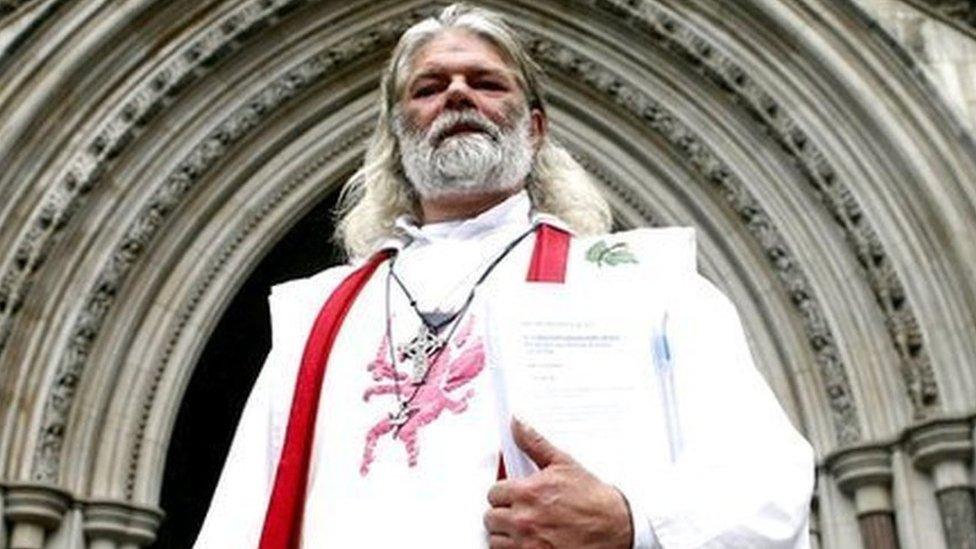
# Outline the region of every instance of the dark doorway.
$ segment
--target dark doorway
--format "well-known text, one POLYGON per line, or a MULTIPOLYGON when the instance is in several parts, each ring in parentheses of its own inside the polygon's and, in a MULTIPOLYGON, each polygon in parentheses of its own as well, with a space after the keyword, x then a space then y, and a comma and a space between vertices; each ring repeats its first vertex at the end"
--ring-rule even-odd
POLYGON ((337 196, 333 194, 327 197, 294 226, 260 263, 233 299, 218 323, 194 371, 180 407, 168 451, 160 504, 167 514, 159 530, 153 549, 185 549, 191 547, 205 515, 244 404, 270 347, 270 327, 267 297, 271 286, 287 280, 309 276, 341 261, 341 254, 331 241, 334 230, 333 212, 337 196))

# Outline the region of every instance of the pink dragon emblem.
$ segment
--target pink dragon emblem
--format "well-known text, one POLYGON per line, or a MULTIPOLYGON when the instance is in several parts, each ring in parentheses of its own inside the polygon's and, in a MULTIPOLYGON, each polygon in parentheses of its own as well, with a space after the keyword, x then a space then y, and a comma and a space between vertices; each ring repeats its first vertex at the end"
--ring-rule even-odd
POLYGON ((485 361, 484 347, 480 338, 471 338, 474 317, 470 317, 457 334, 439 353, 431 365, 425 383, 418 385, 411 383, 408 374, 399 371, 390 363, 389 336, 384 336, 375 358, 367 367, 376 383, 364 392, 363 399, 368 402, 372 396, 396 394, 398 383, 400 393, 409 403, 405 414, 407 419, 400 424, 388 416, 378 422, 368 431, 360 471, 361 475, 366 476, 375 457, 375 448, 380 438, 392 431, 394 438, 403 441, 408 455, 408 463, 410 467, 416 466, 419 452, 418 435, 420 429, 437 419, 445 409, 457 414, 464 411, 476 391, 469 389, 458 398, 452 397, 452 393, 477 377, 483 369, 485 361))

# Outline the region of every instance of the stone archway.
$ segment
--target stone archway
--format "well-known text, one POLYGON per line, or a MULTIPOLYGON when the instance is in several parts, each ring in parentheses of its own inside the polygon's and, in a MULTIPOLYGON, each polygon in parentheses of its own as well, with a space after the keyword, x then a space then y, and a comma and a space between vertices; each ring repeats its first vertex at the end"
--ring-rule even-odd
MULTIPOLYGON (((702 269, 739 304, 760 366, 793 419, 814 444, 820 461, 817 537, 825 547, 857 547, 864 536, 898 537, 904 547, 931 547, 942 518, 971 516, 974 379, 974 295, 976 212, 974 145, 901 50, 850 3, 824 0, 676 1, 575 0, 571 2, 484 2, 509 14, 551 76, 553 124, 557 135, 603 183, 621 224, 693 224, 699 231, 702 269)), ((112 546, 143 546, 153 537, 167 445, 188 379, 209 334, 248 273, 295 222, 335 188, 355 165, 371 124, 377 73, 398 32, 433 9, 425 2, 131 2, 120 8, 95 0, 71 4, 38 0, 1 14, 0 115, 6 136, 0 143, 0 251, 0 451, 8 542, 18 547, 40 547, 45 536, 77 547, 83 537, 112 546)))

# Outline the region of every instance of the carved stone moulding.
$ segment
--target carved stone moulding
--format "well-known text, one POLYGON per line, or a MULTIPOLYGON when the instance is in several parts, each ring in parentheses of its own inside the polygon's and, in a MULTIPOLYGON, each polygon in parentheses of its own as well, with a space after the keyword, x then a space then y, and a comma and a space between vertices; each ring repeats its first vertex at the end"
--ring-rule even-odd
POLYGON ((73 499, 69 493, 51 485, 9 482, 4 484, 4 515, 0 520, 6 519, 11 525, 9 540, 9 547, 40 548, 48 531, 57 528, 73 499))
POLYGON ((250 213, 240 225, 239 229, 224 240, 219 252, 210 261, 206 272, 195 285, 189 297, 181 306, 162 353, 154 368, 151 380, 139 407, 139 418, 135 435, 131 439, 125 486, 125 497, 130 500, 134 497, 135 487, 147 423, 153 408, 158 386, 191 319, 196 312, 200 302, 211 288, 218 275, 246 241, 247 237, 292 193, 311 181, 329 163, 339 156, 362 144, 373 129, 370 125, 362 125, 354 132, 335 141, 302 170, 291 178, 264 202, 250 213))
POLYGON ((928 422, 915 426, 906 433, 905 440, 905 446, 916 467, 925 471, 930 471, 940 463, 950 461, 971 462, 973 458, 974 445, 973 438, 973 428, 971 420, 967 418, 958 419, 941 419, 928 422))
POLYGON ((162 62, 161 68, 135 88, 101 124, 98 130, 72 156, 61 173, 49 175, 56 182, 46 193, 41 205, 32 213, 25 233, 16 243, 13 264, 3 265, 0 277, 0 354, 5 348, 13 322, 31 288, 36 273, 45 263, 49 252, 70 220, 90 193, 101 184, 112 162, 130 143, 137 129, 143 126, 163 109, 167 102, 180 93, 191 82, 205 75, 211 65, 231 52, 230 44, 248 31, 267 23, 277 11, 301 0, 257 0, 245 4, 226 16, 217 24, 162 62))
POLYGON ((83 373, 93 346, 104 320, 114 304, 116 295, 136 263, 153 241, 159 230, 211 167, 226 154, 230 147, 261 124, 264 119, 299 95, 301 91, 329 75, 331 70, 393 43, 396 37, 422 14, 417 13, 385 22, 366 36, 355 36, 301 62, 281 76, 226 119, 180 163, 155 191, 140 215, 130 226, 115 252, 103 266, 92 291, 84 299, 86 305, 76 319, 72 337, 60 360, 51 393, 45 407, 44 418, 33 466, 33 480, 53 482, 57 479, 64 430, 78 381, 83 373))
POLYGON ((48 528, 54 528, 59 524, 73 497, 67 492, 54 486, 28 483, 15 483, 9 482, 4 484, 5 492, 5 517, 12 522, 24 522, 33 523, 48 528))
POLYGON ((975 445, 973 432, 976 415, 936 418, 907 427, 895 438, 841 448, 826 456, 823 461, 826 468, 833 476, 842 490, 850 494, 863 485, 885 483, 892 479, 891 453, 896 449, 902 449, 911 457, 914 464, 920 471, 930 471, 940 463, 950 461, 973 462, 975 445))
MULTIPOLYGON (((252 0, 231 11, 195 37, 193 41, 176 50, 160 63, 161 68, 138 84, 100 124, 98 129, 70 158, 61 172, 49 174, 53 184, 26 224, 27 229, 14 246, 13 261, 0 267, 0 354, 4 350, 12 330, 12 325, 33 285, 37 272, 45 264, 50 251, 60 238, 61 232, 93 190, 101 185, 115 158, 124 152, 138 131, 170 104, 193 82, 205 77, 217 62, 231 55, 235 49, 231 46, 278 20, 282 14, 302 4, 307 0, 252 0)), ((362 46, 389 39, 382 27, 348 42, 362 46)), ((390 21, 387 26, 400 30, 430 10, 421 10, 390 21)), ((306 83, 299 74, 280 84, 281 89, 269 91, 282 95, 297 87, 303 88, 306 83)), ((329 52, 336 59, 326 59, 325 65, 330 66, 343 62, 343 50, 329 52)))
POLYGON ((164 514, 159 508, 134 505, 127 502, 108 500, 79 501, 70 493, 50 485, 31 483, 5 483, 3 487, 5 494, 3 503, 4 517, 12 526, 9 547, 43 547, 48 534, 60 526, 69 507, 77 507, 83 510, 85 532, 91 540, 109 540, 115 543, 142 546, 152 543, 164 514))
POLYGON ((880 485, 885 486, 890 485, 893 475, 891 451, 887 446, 871 445, 866 445, 844 449, 830 457, 827 466, 842 491, 849 494, 854 494, 857 490, 866 486, 880 485))
POLYGON ((916 418, 925 417, 938 408, 939 392, 921 331, 901 280, 894 268, 881 240, 849 187, 814 140, 776 97, 772 96, 742 65, 725 54, 708 39, 684 23, 675 15, 649 1, 635 2, 628 0, 580 0, 617 17, 667 50, 688 61, 688 67, 713 82, 732 96, 768 133, 803 173, 812 192, 824 206, 845 237, 864 274, 885 317, 892 344, 901 360, 898 367, 916 418))
POLYGON ((138 546, 146 546, 155 540, 158 528, 164 516, 164 512, 158 508, 141 506, 136 506, 130 503, 107 500, 93 500, 85 503, 84 510, 84 531, 91 540, 106 540, 121 544, 134 544, 138 546))

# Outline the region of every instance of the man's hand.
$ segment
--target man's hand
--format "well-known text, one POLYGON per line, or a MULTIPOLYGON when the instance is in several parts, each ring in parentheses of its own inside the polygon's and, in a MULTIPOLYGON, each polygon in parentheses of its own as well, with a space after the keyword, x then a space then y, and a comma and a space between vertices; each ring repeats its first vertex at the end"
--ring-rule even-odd
POLYGON ((632 524, 628 506, 622 494, 615 488, 602 482, 530 427, 514 419, 512 423, 513 438, 517 445, 540 468, 538 472, 526 478, 499 481, 489 490, 488 497, 491 508, 485 515, 484 523, 490 534, 490 549, 629 549, 632 544, 632 524))

